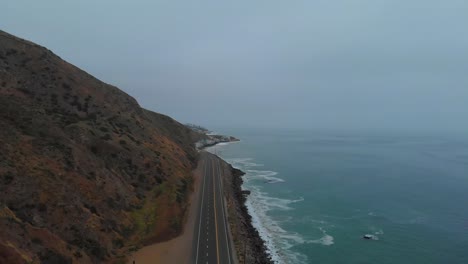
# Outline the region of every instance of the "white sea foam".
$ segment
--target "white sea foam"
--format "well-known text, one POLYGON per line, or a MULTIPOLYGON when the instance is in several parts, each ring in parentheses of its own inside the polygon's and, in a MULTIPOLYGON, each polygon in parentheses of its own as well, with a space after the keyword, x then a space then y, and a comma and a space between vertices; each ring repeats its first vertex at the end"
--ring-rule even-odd
POLYGON ((256 179, 261 180, 265 183, 277 183, 284 182, 285 180, 274 176, 278 175, 278 173, 273 171, 253 170, 249 170, 245 171, 248 173, 250 179, 256 179))
POLYGON ((223 147, 227 145, 237 143, 241 141, 232 141, 230 142, 221 142, 216 144, 212 146, 206 147, 205 150, 211 153, 214 153, 218 151, 222 150, 223 147))
POLYGON ((312 240, 308 243, 316 243, 321 244, 327 246, 333 245, 334 243, 334 238, 332 236, 328 235, 325 235, 319 239, 315 240, 312 240))
POLYGON ((328 246, 334 243, 332 236, 328 234, 322 228, 323 237, 312 240, 307 240, 300 234, 284 230, 280 225, 280 221, 269 216, 268 212, 274 210, 293 210, 292 204, 304 201, 304 198, 300 197, 296 199, 285 199, 276 197, 272 197, 267 193, 263 191, 260 183, 266 181, 283 182, 283 179, 276 177, 279 173, 272 171, 253 169, 262 165, 254 163, 252 159, 231 159, 227 161, 234 166, 246 172, 243 188, 251 191, 246 203, 249 213, 252 217, 252 224, 258 231, 261 237, 265 242, 268 252, 271 256, 273 261, 278 264, 289 263, 308 263, 307 258, 304 254, 291 250, 292 247, 302 244, 309 243, 314 243, 328 246))
POLYGON ((379 230, 373 233, 376 235, 383 235, 384 233, 382 229, 379 230))
POLYGON ((249 213, 252 217, 252 224, 258 231, 261 237, 265 242, 269 253, 275 263, 281 264, 286 263, 306 263, 307 258, 303 255, 289 250, 293 245, 302 244, 306 242, 298 233, 289 233, 279 226, 277 221, 274 220, 265 213, 272 209, 262 204, 262 201, 257 201, 254 199, 248 199, 246 203, 249 213))
POLYGON ((240 168, 249 167, 258 167, 265 166, 262 164, 254 163, 252 158, 232 158, 234 159, 230 159, 227 161, 235 167, 242 167, 240 168))
POLYGON ((326 235, 320 239, 322 245, 324 245, 328 246, 334 244, 334 239, 333 237, 329 235, 326 235))
POLYGON ((315 240, 309 240, 308 243, 316 243, 321 244, 327 246, 333 245, 334 243, 334 239, 331 235, 327 234, 327 232, 323 227, 319 227, 319 229, 322 233, 324 235, 320 238, 315 240))

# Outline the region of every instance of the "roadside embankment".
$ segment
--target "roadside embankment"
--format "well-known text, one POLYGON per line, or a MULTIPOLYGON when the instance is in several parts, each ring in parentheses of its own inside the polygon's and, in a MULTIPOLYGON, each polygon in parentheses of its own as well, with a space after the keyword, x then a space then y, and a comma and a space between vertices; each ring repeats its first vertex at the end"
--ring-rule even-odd
POLYGON ((252 219, 245 204, 246 198, 249 192, 247 191, 243 191, 241 187, 243 182, 242 176, 246 173, 233 167, 225 161, 220 158, 222 169, 225 198, 227 203, 230 231, 239 263, 247 263, 251 264, 258 263, 273 263, 268 253, 264 242, 257 231, 252 224, 252 219))
POLYGON ((170 240, 146 246, 131 254, 128 259, 128 264, 142 264, 165 263, 178 263, 182 264, 186 263, 190 263, 190 258, 192 249, 192 245, 197 209, 199 203, 201 180, 203 176, 202 171, 201 160, 199 160, 198 167, 194 170, 193 175, 194 178, 193 191, 190 195, 189 202, 190 200, 190 205, 186 214, 184 221, 182 233, 178 236, 170 240))

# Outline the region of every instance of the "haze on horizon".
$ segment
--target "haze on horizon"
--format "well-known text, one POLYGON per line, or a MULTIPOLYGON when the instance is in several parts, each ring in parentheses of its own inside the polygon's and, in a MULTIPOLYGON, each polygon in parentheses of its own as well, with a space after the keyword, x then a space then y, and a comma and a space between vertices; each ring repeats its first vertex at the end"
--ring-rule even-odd
POLYGON ((463 0, 417 0, 413 1, 393 0, 237 1, 226 3, 218 1, 73 1, 31 1, 5 1, 0 12, 1 29, 45 46, 66 60, 104 81, 117 86, 137 99, 143 107, 167 114, 182 122, 196 123, 215 128, 241 126, 260 127, 287 127, 321 129, 361 129, 466 131, 468 127, 468 2, 463 0))

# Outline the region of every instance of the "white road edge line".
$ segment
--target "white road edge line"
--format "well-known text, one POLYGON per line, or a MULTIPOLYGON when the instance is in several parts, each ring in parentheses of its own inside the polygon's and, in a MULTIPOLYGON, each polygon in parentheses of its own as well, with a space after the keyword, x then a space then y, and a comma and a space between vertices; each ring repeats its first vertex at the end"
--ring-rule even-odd
POLYGON ((206 170, 206 161, 205 163, 203 179, 202 197, 202 198, 200 210, 199 225, 198 237, 197 244, 196 264, 197 262, 198 264, 198 258, 199 250, 201 227, 202 219, 203 201, 204 195, 206 170))

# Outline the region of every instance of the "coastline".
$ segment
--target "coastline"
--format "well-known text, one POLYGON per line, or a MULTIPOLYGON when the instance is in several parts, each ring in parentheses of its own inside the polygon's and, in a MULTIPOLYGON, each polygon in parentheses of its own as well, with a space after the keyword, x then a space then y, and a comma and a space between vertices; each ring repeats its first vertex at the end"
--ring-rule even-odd
POLYGON ((223 166, 223 174, 225 197, 227 205, 230 229, 234 245, 239 263, 274 263, 269 253, 269 250, 266 245, 259 232, 254 226, 252 216, 250 215, 246 204, 247 196, 251 193, 246 190, 242 190, 243 181, 242 177, 246 173, 236 168, 218 156, 216 156, 220 161, 223 166))
POLYGON ((242 141, 241 140, 234 137, 225 137, 223 136, 215 137, 212 135, 210 135, 208 140, 202 140, 198 142, 196 142, 196 148, 200 151, 206 150, 211 147, 218 146, 223 144, 227 144, 234 143, 242 141))

